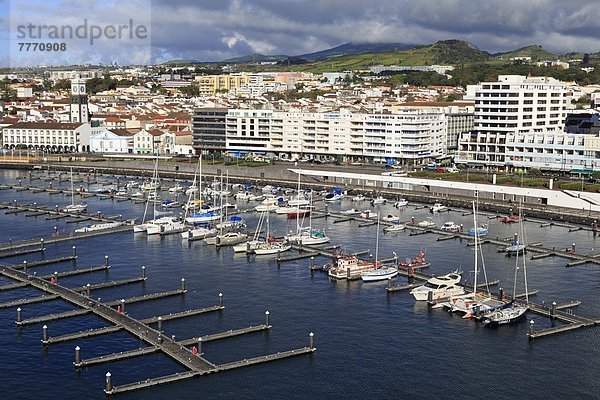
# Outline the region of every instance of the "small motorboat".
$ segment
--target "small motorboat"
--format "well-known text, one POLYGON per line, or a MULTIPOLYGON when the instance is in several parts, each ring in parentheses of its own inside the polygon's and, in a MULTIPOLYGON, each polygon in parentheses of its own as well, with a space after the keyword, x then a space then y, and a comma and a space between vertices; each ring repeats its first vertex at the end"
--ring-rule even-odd
POLYGON ((366 199, 364 195, 360 194, 358 195, 353 197, 352 200, 353 201, 359 202, 361 201, 365 201, 366 199))
POLYGON ((405 226, 407 225, 396 222, 394 223, 392 223, 392 225, 386 227, 382 230, 386 233, 391 232, 398 232, 403 230, 407 227, 405 226))
POLYGON ((341 211, 340 214, 345 215, 357 215, 361 213, 360 209, 352 208, 350 209, 341 211))
POLYGON ((177 184, 174 186, 169 188, 168 191, 170 193, 178 193, 183 191, 184 189, 181 185, 177 184))
POLYGON ((374 198, 371 200, 371 204, 374 205, 385 204, 387 200, 381 196, 377 196, 379 197, 374 198))
POLYGON ((428 219, 421 221, 417 223, 417 226, 426 228, 435 227, 436 225, 436 223, 430 219, 428 217, 428 219))
POLYGON ((165 208, 177 208, 182 206, 180 202, 168 200, 162 203, 162 207, 165 208))
POLYGON ((394 203, 394 207, 399 208, 408 206, 408 200, 402 199, 400 199, 394 203))
POLYGON ((460 232, 462 228, 461 227, 461 226, 456 224, 452 221, 447 221, 439 228, 442 230, 448 232, 460 232))
POLYGON ((372 218, 377 218, 378 214, 379 213, 369 210, 365 210, 360 213, 360 217, 363 218, 369 219, 372 218))
POLYGON ((399 222, 400 220, 399 216, 394 215, 390 214, 387 215, 387 216, 380 218, 383 220, 381 221, 390 222, 399 222))
POLYGON ((468 231, 468 235, 473 236, 475 236, 476 231, 478 236, 483 236, 488 234, 488 229, 487 225, 482 224, 478 229, 477 227, 477 231, 473 228, 468 231))
POLYGON ((430 212, 433 213, 437 213, 445 211, 447 211, 448 208, 447 207, 440 203, 436 203, 430 208, 430 212))

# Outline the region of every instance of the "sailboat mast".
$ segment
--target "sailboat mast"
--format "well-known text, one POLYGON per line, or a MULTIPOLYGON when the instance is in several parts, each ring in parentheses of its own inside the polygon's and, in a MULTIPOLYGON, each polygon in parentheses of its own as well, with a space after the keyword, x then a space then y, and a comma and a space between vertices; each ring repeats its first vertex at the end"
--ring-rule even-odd
POLYGON ((73 177, 73 169, 71 166, 70 171, 71 189, 71 194, 72 206, 74 206, 74 194, 73 177))
POLYGON ((376 243, 375 262, 375 267, 377 267, 378 263, 378 255, 379 241, 380 223, 380 216, 378 213, 377 226, 376 243))
MULTIPOLYGON (((528 291, 527 273, 526 266, 525 248, 523 250, 523 270, 524 278, 525 292, 526 304, 529 304, 528 291)), ((520 231, 521 239, 523 242, 525 241, 524 236, 524 227, 522 222, 523 218, 522 211, 522 207, 520 204, 519 217, 520 231)))
POLYGON ((475 230, 474 234, 475 250, 474 274, 474 278, 473 293, 476 294, 477 288, 478 263, 478 239, 477 220, 475 204, 474 200, 472 204, 473 210, 473 217, 475 230))
POLYGON ((157 214, 156 205, 157 197, 158 177, 158 153, 156 159, 154 175, 153 180, 154 191, 153 208, 153 219, 156 219, 156 212, 157 214))

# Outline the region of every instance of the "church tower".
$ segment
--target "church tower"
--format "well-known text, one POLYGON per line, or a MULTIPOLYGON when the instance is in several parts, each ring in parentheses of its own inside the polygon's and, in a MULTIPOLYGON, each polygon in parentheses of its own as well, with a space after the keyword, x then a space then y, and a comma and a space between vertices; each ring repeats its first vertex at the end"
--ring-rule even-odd
POLYGON ((88 100, 86 92, 86 84, 84 79, 78 77, 71 80, 71 92, 70 111, 71 113, 70 118, 71 122, 76 122, 85 123, 89 122, 88 100))

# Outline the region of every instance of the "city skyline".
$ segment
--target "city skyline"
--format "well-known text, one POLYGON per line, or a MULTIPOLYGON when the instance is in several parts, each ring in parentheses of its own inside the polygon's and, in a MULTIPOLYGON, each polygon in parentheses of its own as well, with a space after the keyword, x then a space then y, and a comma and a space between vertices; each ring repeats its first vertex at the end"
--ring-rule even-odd
POLYGON ((502 1, 494 0, 476 4, 467 0, 439 1, 426 0, 419 2, 373 0, 368 4, 354 0, 344 2, 307 0, 294 0, 283 2, 260 0, 245 2, 230 0, 220 2, 179 0, 173 1, 154 0, 119 3, 111 1, 79 1, 67 0, 44 2, 38 1, 0 0, 2 6, 0 40, 5 43, 0 50, 0 66, 15 66, 99 63, 107 64, 116 62, 122 65, 159 63, 175 59, 188 59, 202 61, 220 61, 228 58, 255 53, 297 55, 326 49, 348 42, 360 43, 397 42, 413 44, 427 44, 446 39, 466 40, 481 49, 491 52, 508 51, 536 43, 555 53, 600 51, 600 44, 596 39, 596 32, 600 25, 600 12, 591 0, 577 0, 566 3, 547 0, 530 1, 525 4, 516 0, 502 1), (55 54, 20 54, 15 50, 16 34, 15 25, 19 23, 49 24, 79 26, 86 19, 101 26, 121 23, 133 19, 147 26, 149 36, 141 42, 99 40, 93 47, 78 45, 59 57, 55 54))

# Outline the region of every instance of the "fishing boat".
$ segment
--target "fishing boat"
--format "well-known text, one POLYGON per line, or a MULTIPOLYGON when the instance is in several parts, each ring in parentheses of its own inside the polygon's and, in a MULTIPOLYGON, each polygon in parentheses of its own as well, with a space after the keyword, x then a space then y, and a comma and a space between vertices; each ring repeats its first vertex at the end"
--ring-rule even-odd
POLYGON ((422 251, 416 255, 414 259, 407 258, 407 260, 403 262, 401 262, 398 266, 403 269, 420 268, 425 268, 431 265, 430 263, 426 261, 426 257, 424 252, 422 251))
POLYGON ((73 170, 71 166, 70 170, 71 192, 71 204, 63 208, 63 211, 69 213, 77 213, 84 212, 86 211, 88 206, 87 202, 82 202, 78 204, 74 204, 74 197, 73 174, 73 170))
POLYGON ((404 230, 406 227, 406 225, 398 222, 395 222, 391 224, 393 225, 387 226, 382 230, 386 233, 393 232, 398 232, 404 230))
POLYGON ((448 209, 446 206, 440 203, 436 203, 430 208, 430 212, 433 213, 437 213, 445 211, 448 209))
POLYGON ((95 224, 88 226, 76 229, 75 230, 76 233, 92 232, 95 231, 105 230, 118 227, 124 224, 121 222, 106 222, 108 223, 103 223, 95 224))
POLYGON ((507 216, 499 218, 499 222, 504 223, 515 223, 519 221, 519 216, 514 214, 512 212, 507 216))
POLYGON ((381 221, 389 222, 393 222, 391 223, 397 222, 401 221, 400 220, 399 216, 394 215, 390 214, 389 214, 381 219, 383 220, 381 221))
POLYGON ((437 300, 459 295, 464 293, 464 288, 459 285, 462 278, 460 274, 456 272, 454 272, 442 276, 430 278, 424 285, 412 289, 410 293, 418 301, 427 301, 430 291, 431 293, 431 300, 437 300))
POLYGON ((359 260, 356 256, 345 256, 347 257, 342 257, 336 260, 336 265, 328 270, 329 277, 336 279, 351 279, 359 277, 362 273, 374 270, 376 267, 382 265, 379 263, 359 260))
POLYGON ((394 203, 394 207, 399 208, 408 206, 408 200, 402 199, 400 199, 394 203))
POLYGON ((461 227, 461 226, 456 224, 452 221, 447 221, 439 228, 442 230, 448 232, 460 232, 462 228, 461 227))

